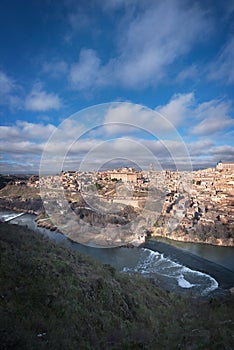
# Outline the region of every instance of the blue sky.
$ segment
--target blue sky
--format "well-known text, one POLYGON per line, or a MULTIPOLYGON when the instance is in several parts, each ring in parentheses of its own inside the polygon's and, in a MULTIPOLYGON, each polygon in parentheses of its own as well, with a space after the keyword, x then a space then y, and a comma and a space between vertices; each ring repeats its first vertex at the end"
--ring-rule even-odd
MULTIPOLYGON (((1 46, 0 65, 0 134, 1 138, 0 173, 37 172, 43 150, 52 132, 60 136, 60 142, 56 139, 57 144, 50 144, 50 164, 57 161, 62 144, 66 150, 66 168, 78 168, 81 161, 94 149, 95 159, 99 166, 115 157, 126 149, 126 158, 146 168, 150 162, 159 163, 162 168, 168 167, 171 159, 159 144, 167 145, 174 141, 173 148, 180 147, 167 132, 159 137, 157 128, 161 119, 157 113, 170 122, 173 133, 182 138, 183 146, 187 148, 193 168, 202 168, 215 165, 218 160, 234 161, 234 93, 234 1, 209 0, 197 1, 181 0, 151 1, 125 0, 55 1, 51 0, 33 1, 1 0, 0 5, 0 42, 1 46), (85 108, 109 102, 130 102, 122 105, 107 105, 103 108, 97 108, 101 116, 92 112, 93 119, 84 126, 90 131, 78 141, 72 156, 69 152, 69 132, 64 136, 60 124, 72 115, 85 108), (100 124, 109 122, 122 123, 122 128, 113 128, 111 133, 104 127, 91 131, 98 119, 100 124), (148 154, 140 157, 136 142, 151 151, 152 159, 148 154), (147 114, 145 108, 137 108, 134 104, 140 104, 155 111, 155 120, 147 114), (125 124, 136 125, 134 130, 125 124), (104 148, 97 148, 102 140, 104 148), (106 147, 108 142, 109 154, 105 152, 106 147), (140 129, 144 126, 148 131, 140 129)), ((72 119, 73 139, 84 120, 84 115, 79 113, 72 119)))

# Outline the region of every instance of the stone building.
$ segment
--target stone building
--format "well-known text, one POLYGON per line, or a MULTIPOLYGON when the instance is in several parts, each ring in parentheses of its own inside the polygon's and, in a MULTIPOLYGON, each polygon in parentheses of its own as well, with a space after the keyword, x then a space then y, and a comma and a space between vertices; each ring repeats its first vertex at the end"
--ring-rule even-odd
POLYGON ((125 182, 136 183, 139 174, 133 170, 132 169, 124 168, 123 169, 119 169, 111 171, 108 171, 108 175, 110 176, 111 180, 115 179, 120 180, 123 182, 125 182))
POLYGON ((225 163, 220 160, 217 164, 216 166, 216 170, 220 171, 225 170, 233 170, 234 172, 234 162, 225 162, 225 163))

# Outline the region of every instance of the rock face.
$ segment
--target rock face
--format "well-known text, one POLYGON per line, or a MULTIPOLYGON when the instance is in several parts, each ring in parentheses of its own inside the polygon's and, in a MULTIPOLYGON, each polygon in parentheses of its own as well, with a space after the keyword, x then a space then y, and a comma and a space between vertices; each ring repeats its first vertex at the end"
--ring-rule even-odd
POLYGON ((168 230, 168 228, 164 226, 159 227, 153 227, 151 230, 151 237, 163 237, 171 239, 176 241, 202 243, 215 245, 222 246, 234 246, 233 238, 226 238, 225 232, 221 231, 215 234, 215 229, 211 226, 199 231, 199 229, 195 230, 178 229, 174 230, 168 230))
POLYGON ((17 211, 34 212, 38 213, 43 210, 43 204, 39 194, 39 189, 31 188, 25 185, 17 185, 11 184, 13 185, 7 184, 0 192, 0 207, 8 209, 17 211))
POLYGON ((131 243, 138 245, 144 241, 144 237, 136 233, 131 230, 131 222, 137 218, 138 214, 138 210, 130 206, 121 207, 115 212, 111 213, 101 213, 85 206, 85 202, 81 200, 77 202, 70 202, 70 207, 71 211, 67 214, 62 211, 54 213, 50 216, 46 215, 39 193, 39 189, 31 186, 23 185, 7 184, 0 192, 0 207, 16 211, 40 214, 37 218, 37 226, 52 230, 57 230, 65 234, 71 239, 82 244, 102 246, 119 246, 131 243))
POLYGON ((76 207, 73 205, 73 209, 76 215, 86 223, 88 223, 93 226, 101 227, 105 227, 109 224, 114 225, 124 225, 128 224, 131 220, 135 219, 137 215, 137 211, 132 207, 131 206, 127 206, 122 210, 114 214, 101 214, 95 211, 85 208, 80 207, 76 207))

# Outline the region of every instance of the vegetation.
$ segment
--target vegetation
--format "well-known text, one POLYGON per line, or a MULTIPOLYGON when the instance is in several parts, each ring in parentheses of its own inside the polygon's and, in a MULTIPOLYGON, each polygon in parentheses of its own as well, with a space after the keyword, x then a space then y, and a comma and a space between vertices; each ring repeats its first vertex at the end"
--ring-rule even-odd
POLYGON ((122 179, 112 178, 111 181, 114 182, 122 182, 122 179))
POLYGON ((231 349, 233 344, 233 322, 234 300, 233 296, 224 299, 201 302, 182 298, 166 292, 157 287, 152 281, 140 277, 117 273, 110 265, 102 265, 85 256, 54 244, 47 239, 25 228, 3 223, 0 226, 0 254, 1 258, 0 277, 0 335, 1 349, 116 349, 231 349))
POLYGON ((28 180, 29 176, 25 175, 4 175, 0 174, 0 189, 4 188, 7 184, 12 184, 17 180, 19 180, 23 182, 28 180))
POLYGON ((97 190, 101 190, 103 187, 103 185, 97 182, 96 181, 96 185, 95 183, 97 190))
POLYGON ((18 211, 35 211, 39 212, 43 210, 43 206, 38 189, 24 185, 7 184, 5 187, 0 190, 0 207, 18 211))
POLYGON ((9 184, 2 188, 1 191, 1 196, 4 197, 16 198, 21 197, 26 199, 27 198, 38 198, 39 196, 39 190, 33 187, 30 187, 26 185, 19 185, 9 184))

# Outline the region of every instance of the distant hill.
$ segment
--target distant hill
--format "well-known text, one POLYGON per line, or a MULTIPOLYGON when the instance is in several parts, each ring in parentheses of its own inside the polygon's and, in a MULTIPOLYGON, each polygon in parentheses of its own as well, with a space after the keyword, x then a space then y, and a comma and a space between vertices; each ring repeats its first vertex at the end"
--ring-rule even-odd
POLYGON ((27 181, 30 176, 28 175, 4 175, 0 174, 0 189, 4 188, 7 184, 14 183, 14 181, 19 180, 23 180, 27 181))
POLYGON ((39 192, 37 188, 27 186, 24 184, 20 185, 16 185, 9 182, 0 190, 0 207, 18 211, 31 211, 38 212, 43 211, 43 204, 39 192))
POLYGON ((232 296, 217 300, 199 302, 191 299, 185 299, 162 290, 151 281, 139 276, 131 276, 119 273, 109 265, 103 265, 77 252, 72 251, 53 243, 47 239, 23 227, 2 223, 0 227, 0 339, 1 349, 96 349, 231 349, 233 344, 233 331, 234 297, 232 296))

